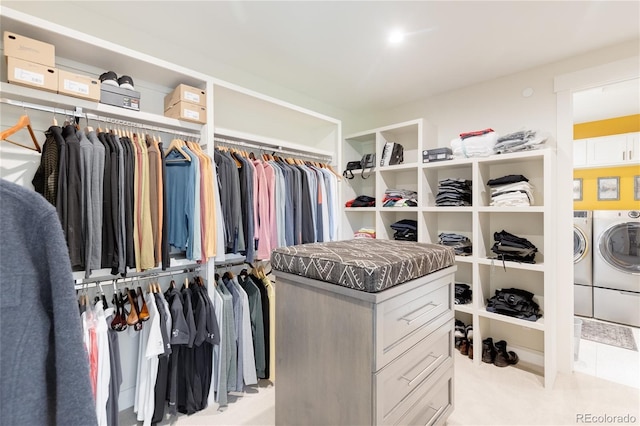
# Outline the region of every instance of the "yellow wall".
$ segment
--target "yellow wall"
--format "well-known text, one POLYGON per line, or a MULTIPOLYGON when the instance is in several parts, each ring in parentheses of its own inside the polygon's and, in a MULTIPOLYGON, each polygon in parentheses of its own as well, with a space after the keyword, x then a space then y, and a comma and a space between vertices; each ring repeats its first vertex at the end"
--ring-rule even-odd
POLYGON ((574 210, 640 210, 640 201, 634 200, 634 176, 640 175, 640 166, 626 166, 622 167, 600 168, 574 170, 574 178, 583 178, 582 186, 583 196, 583 201, 574 201, 574 210), (598 177, 620 177, 619 185, 620 201, 598 201, 597 194, 597 181, 598 177))
POLYGON ((640 131, 640 114, 626 116, 603 120, 575 124, 573 133, 574 135, 574 140, 579 139, 583 139, 591 137, 595 137, 626 133, 636 132, 640 131))
MULTIPOLYGON (((640 166, 624 166, 618 167, 581 169, 574 170, 574 178, 582 178, 582 201, 574 201, 574 210, 640 210, 640 201, 634 199, 634 176, 640 175, 640 166), (618 201, 599 201, 597 197, 597 183, 599 177, 615 177, 619 177, 619 191, 620 197, 618 201)), ((604 120, 574 124, 574 139, 580 139, 640 131, 640 114, 627 116, 604 120)))

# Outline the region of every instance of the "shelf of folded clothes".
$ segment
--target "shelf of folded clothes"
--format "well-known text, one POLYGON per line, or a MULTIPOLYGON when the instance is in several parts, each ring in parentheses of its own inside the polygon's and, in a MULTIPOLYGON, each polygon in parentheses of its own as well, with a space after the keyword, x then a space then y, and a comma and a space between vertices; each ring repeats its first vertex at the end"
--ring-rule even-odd
POLYGON ((382 203, 382 207, 418 207, 418 196, 417 192, 409 189, 386 189, 382 203))
POLYGON ((535 321, 530 321, 498 313, 491 312, 486 310, 486 303, 483 310, 478 311, 479 316, 490 319, 492 319, 519 326, 530 328, 535 330, 544 331, 545 327, 544 316, 539 318, 535 321))
POLYGON ((438 181, 438 192, 435 199, 435 205, 439 207, 468 207, 472 205, 472 181, 468 179, 458 178, 446 178, 438 181))

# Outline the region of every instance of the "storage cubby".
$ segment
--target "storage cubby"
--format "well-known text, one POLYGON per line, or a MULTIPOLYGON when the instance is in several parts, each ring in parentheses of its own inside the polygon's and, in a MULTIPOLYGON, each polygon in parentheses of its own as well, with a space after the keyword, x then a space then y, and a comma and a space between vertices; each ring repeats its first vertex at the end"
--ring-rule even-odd
POLYGON ((454 233, 466 236, 473 242, 472 216, 472 212, 437 212, 430 211, 422 213, 424 228, 424 234, 421 238, 421 241, 432 243, 438 243, 440 233, 454 233))
POLYGON ((493 317, 497 315, 501 315, 500 319, 506 322, 529 324, 533 328, 542 329, 544 322, 544 274, 538 271, 532 271, 509 268, 504 269, 501 263, 496 261, 494 265, 479 265, 478 281, 479 297, 479 306, 482 315, 493 317), (495 290, 515 288, 527 291, 534 294, 533 300, 540 306, 540 313, 543 317, 534 322, 507 316, 486 311, 488 300, 495 295, 495 290))
MULTIPOLYGON (((421 176, 422 182, 422 192, 420 195, 420 205, 426 207, 436 207, 436 198, 439 191, 439 181, 446 179, 458 179, 473 180, 473 175, 472 164, 470 160, 452 160, 425 164, 422 170, 421 176)), ((438 208, 466 208, 463 206, 442 206, 438 208)))
MULTIPOLYGON (((478 161, 478 173, 476 185, 474 187, 475 200, 479 206, 490 206, 491 200, 491 187, 486 184, 489 180, 498 178, 509 175, 522 175, 528 179, 529 184, 533 186, 532 193, 534 200, 533 206, 544 206, 544 194, 545 190, 544 179, 544 162, 542 161, 545 151, 542 150, 522 153, 498 155, 486 158, 478 161)), ((497 210, 503 207, 496 207, 497 210)))
MULTIPOLYGON (((346 170, 346 164, 351 161, 360 161, 365 154, 375 153, 376 145, 375 140, 376 136, 375 133, 367 133, 345 139, 343 145, 343 164, 340 165, 340 171, 346 170)), ((371 175, 366 179, 362 178, 362 170, 353 170, 354 177, 351 179, 344 178, 342 188, 343 200, 343 204, 361 195, 376 197, 376 180, 375 173, 372 171, 371 175)))
MULTIPOLYGON (((377 206, 385 208, 403 208, 401 207, 383 207, 383 201, 386 189, 403 189, 418 192, 417 171, 418 173, 417 167, 412 167, 410 168, 403 168, 399 170, 390 170, 388 167, 378 173, 379 179, 377 187, 377 193, 376 200, 377 206)), ((418 194, 418 203, 420 202, 418 194)))
POLYGON ((345 211, 342 229, 343 229, 343 239, 349 239, 353 238, 355 232, 362 228, 367 228, 376 229, 375 208, 352 208, 345 211))
MULTIPOLYGON (((525 238, 535 245, 538 250, 535 255, 535 264, 520 264, 525 268, 529 265, 539 265, 544 263, 544 215, 541 213, 521 213, 515 214, 511 213, 481 212, 478 215, 478 234, 474 245, 475 255, 479 258, 493 258, 497 256, 491 249, 495 242, 494 233, 504 230, 521 238, 525 238)), ((517 262, 507 262, 512 264, 517 262)))
MULTIPOLYGON (((386 127, 379 130, 378 137, 378 147, 379 157, 381 160, 384 147, 387 142, 393 142, 403 145, 403 156, 404 160, 402 164, 417 164, 421 162, 421 143, 422 123, 420 119, 414 121, 386 127)), ((386 166, 390 168, 401 166, 399 165, 386 166)))
MULTIPOLYGON (((533 372, 541 376, 545 376, 545 334, 543 331, 520 325, 506 323, 489 318, 483 317, 479 317, 479 327, 474 327, 474 356, 478 347, 478 355, 481 355, 482 340, 491 337, 494 343, 498 341, 503 340, 507 342, 507 351, 513 351, 518 355, 519 361, 513 367, 533 372)), ((478 356, 478 362, 481 362, 481 356, 478 356)))
MULTIPOLYGON (((408 208, 400 208, 396 210, 392 209, 387 209, 378 213, 379 215, 379 222, 376 228, 377 238, 382 239, 393 239, 395 231, 391 227, 392 224, 403 219, 417 220, 418 217, 416 212, 407 211, 408 208)), ((420 232, 420 225, 418 221, 418 232, 420 232)))

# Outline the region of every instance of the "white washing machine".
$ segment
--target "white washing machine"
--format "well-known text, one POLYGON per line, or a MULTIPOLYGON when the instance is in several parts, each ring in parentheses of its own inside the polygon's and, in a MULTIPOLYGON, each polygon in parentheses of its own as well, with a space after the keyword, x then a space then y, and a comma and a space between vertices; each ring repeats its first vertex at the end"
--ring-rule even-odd
POLYGON ((594 253, 594 317, 601 319, 640 327, 640 211, 633 210, 627 211, 608 210, 608 211, 593 211, 594 253))
POLYGON ((593 260, 592 237, 592 212, 581 210, 579 211, 574 211, 574 227, 573 232, 574 254, 574 314, 582 316, 589 317, 593 317, 593 272, 592 268, 593 260))

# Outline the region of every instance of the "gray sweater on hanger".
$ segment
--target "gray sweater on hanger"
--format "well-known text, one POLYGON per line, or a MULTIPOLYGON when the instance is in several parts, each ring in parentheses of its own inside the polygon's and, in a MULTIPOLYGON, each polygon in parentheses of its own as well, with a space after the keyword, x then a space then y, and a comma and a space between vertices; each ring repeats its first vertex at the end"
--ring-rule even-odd
POLYGON ((95 406, 89 376, 89 363, 83 341, 80 319, 67 247, 56 211, 41 195, 0 178, 0 233, 2 240, 0 247, 0 375, 0 425, 97 425, 95 406))

